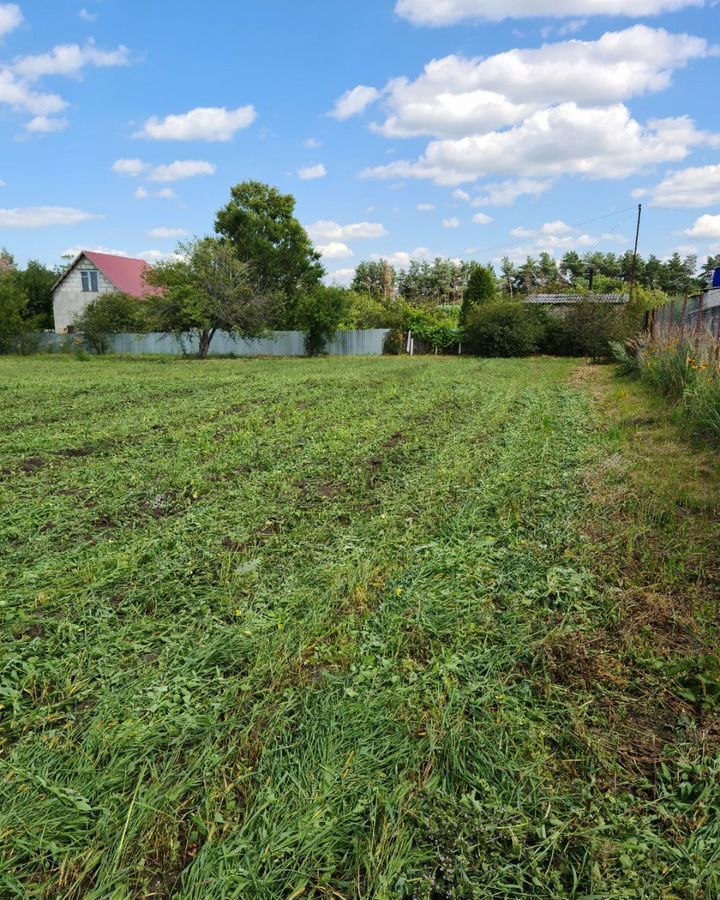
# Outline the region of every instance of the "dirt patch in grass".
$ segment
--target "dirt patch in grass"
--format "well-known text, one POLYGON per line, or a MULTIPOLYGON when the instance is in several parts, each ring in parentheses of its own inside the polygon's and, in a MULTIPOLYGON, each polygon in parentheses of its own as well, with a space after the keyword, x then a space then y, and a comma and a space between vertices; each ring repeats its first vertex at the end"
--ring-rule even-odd
POLYGON ((30 457, 23 460, 20 467, 23 472, 31 474, 45 467, 48 463, 47 459, 37 456, 30 457))
POLYGON ((90 456, 96 453, 96 448, 87 446, 85 447, 69 448, 55 451, 55 455, 65 458, 81 458, 90 456))

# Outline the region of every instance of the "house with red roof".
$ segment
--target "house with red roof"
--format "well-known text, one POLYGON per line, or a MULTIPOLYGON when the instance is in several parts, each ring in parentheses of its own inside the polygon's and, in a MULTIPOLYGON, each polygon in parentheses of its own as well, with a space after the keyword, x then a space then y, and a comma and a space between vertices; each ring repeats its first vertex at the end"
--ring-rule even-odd
POLYGON ((59 333, 72 332, 74 320, 91 301, 103 293, 120 292, 133 297, 141 298, 159 293, 158 289, 145 284, 145 276, 151 267, 144 260, 91 251, 81 251, 53 287, 53 304, 55 331, 59 333))

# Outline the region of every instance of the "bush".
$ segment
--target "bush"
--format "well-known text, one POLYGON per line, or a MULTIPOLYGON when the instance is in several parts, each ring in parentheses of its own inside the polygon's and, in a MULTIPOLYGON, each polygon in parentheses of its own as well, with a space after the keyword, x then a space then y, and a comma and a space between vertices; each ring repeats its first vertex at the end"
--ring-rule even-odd
POLYGON ((18 352, 17 345, 26 327, 23 316, 27 303, 27 299, 25 294, 10 274, 0 274, 0 353, 9 353, 18 352))
POLYGON ((460 316, 460 324, 466 324, 473 309, 483 305, 492 304, 495 299, 495 277, 491 267, 480 266, 476 265, 470 275, 467 287, 464 293, 460 316))
POLYGON ((548 318, 542 309, 515 302, 502 302, 477 307, 470 312, 465 330, 464 346, 468 353, 489 357, 510 357, 527 355, 538 352, 543 346, 548 318))
POLYGON ((295 314, 295 322, 305 334, 306 353, 311 357, 323 353, 327 342, 334 336, 343 318, 346 301, 346 291, 342 288, 319 285, 298 299, 295 314))
POLYGON ((74 330, 83 334, 89 348, 99 354, 107 353, 111 346, 111 335, 122 333, 135 333, 147 330, 147 322, 146 303, 123 293, 103 293, 90 302, 74 321, 74 330))
POLYGON ((546 335, 545 348, 550 354, 569 356, 590 357, 595 361, 610 358, 612 353, 610 346, 611 342, 621 342, 630 338, 638 329, 631 324, 633 320, 627 308, 589 301, 584 301, 571 306, 564 317, 549 317, 546 335))

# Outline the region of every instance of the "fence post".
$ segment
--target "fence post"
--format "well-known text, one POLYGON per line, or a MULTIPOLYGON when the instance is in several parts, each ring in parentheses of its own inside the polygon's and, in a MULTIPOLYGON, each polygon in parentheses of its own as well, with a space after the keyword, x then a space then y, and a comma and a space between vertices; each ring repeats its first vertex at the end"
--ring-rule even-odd
POLYGON ((705 293, 703 292, 700 297, 697 315, 697 322, 695 332, 696 340, 699 342, 701 335, 704 318, 704 313, 705 293))
POLYGON ((653 308, 650 314, 650 326, 649 328, 650 336, 653 340, 655 337, 656 323, 656 319, 657 309, 653 308))

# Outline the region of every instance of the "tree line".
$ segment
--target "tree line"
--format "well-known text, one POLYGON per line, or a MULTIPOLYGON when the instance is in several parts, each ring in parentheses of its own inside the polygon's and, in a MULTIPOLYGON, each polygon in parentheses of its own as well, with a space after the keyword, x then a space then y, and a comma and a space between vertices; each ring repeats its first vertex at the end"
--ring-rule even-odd
MULTIPOLYGON (((159 331, 196 334, 200 355, 206 356, 214 335, 220 329, 243 336, 254 336, 270 330, 298 329, 305 333, 308 353, 318 353, 338 328, 384 327, 400 332, 411 327, 435 346, 446 347, 475 306, 515 300, 534 292, 555 293, 626 292, 631 282, 658 295, 679 295, 701 291, 712 269, 720 267, 720 254, 699 265, 696 256, 681 257, 677 252, 667 260, 624 254, 567 251, 558 262, 547 252, 518 265, 505 256, 498 269, 476 262, 441 258, 412 261, 401 270, 382 259, 360 262, 349 287, 322 284, 325 273, 320 256, 295 214, 295 198, 261 182, 247 181, 232 187, 229 202, 216 213, 213 234, 178 246, 176 254, 151 269, 146 280, 158 290, 144 300, 103 293, 90 303, 75 324, 100 349, 109 344, 106 335, 121 331, 159 331)), ((0 257, 0 350, 9 335, 52 328, 52 286, 64 267, 50 269, 35 261, 18 270, 6 250, 0 257)))

